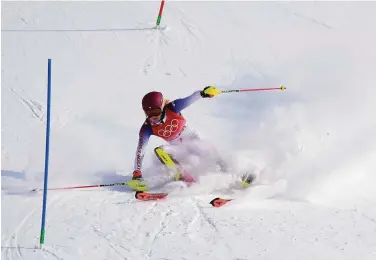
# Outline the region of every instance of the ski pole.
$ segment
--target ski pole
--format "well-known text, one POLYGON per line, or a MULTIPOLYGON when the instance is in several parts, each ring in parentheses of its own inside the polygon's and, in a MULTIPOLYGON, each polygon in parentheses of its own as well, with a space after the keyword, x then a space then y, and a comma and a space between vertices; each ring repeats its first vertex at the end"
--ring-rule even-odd
MULTIPOLYGON (((75 186, 65 187, 51 188, 46 189, 48 190, 61 190, 74 189, 91 188, 101 187, 116 186, 128 185, 128 182, 122 182, 124 183, 120 183, 104 184, 89 185, 81 186, 75 186)), ((41 191, 44 189, 34 188, 36 189, 32 189, 31 191, 41 191)))
POLYGON ((224 93, 239 92, 243 92, 258 91, 275 90, 281 90, 283 91, 287 88, 283 85, 279 86, 281 87, 269 88, 253 88, 245 89, 229 90, 221 90, 220 93, 224 93))

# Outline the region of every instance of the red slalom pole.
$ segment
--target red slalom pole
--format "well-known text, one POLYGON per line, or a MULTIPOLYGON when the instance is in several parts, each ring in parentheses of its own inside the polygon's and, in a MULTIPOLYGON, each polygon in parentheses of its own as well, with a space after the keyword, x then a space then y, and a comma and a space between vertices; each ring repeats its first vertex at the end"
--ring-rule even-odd
POLYGON ((279 86, 281 87, 271 88, 254 88, 246 89, 230 90, 222 90, 221 93, 225 93, 238 92, 244 92, 259 91, 276 90, 281 90, 283 91, 287 88, 283 85, 279 86))
POLYGON ((157 27, 161 24, 160 23, 162 16, 164 6, 165 0, 161 0, 161 3, 157 19, 156 25, 157 27))

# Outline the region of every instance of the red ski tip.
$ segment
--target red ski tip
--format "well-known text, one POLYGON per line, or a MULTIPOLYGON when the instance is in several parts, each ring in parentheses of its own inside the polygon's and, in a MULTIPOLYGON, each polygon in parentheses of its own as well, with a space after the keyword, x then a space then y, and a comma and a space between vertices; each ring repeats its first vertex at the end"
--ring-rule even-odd
POLYGON ((152 200, 156 200, 165 198, 168 194, 166 193, 152 193, 140 191, 137 191, 135 194, 135 198, 139 200, 145 201, 152 200))
POLYGON ((220 207, 231 201, 233 199, 226 199, 217 198, 213 199, 210 203, 213 207, 220 207))

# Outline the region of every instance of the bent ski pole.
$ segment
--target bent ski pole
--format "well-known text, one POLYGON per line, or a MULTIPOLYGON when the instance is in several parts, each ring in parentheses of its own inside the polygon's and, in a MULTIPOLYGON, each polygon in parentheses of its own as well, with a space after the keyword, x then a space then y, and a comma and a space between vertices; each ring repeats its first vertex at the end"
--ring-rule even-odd
POLYGON ((221 93, 225 93, 238 92, 243 92, 258 91, 275 90, 281 90, 283 91, 287 88, 283 85, 279 86, 281 87, 269 88, 255 88, 245 89, 229 90, 221 90, 220 94, 221 93))

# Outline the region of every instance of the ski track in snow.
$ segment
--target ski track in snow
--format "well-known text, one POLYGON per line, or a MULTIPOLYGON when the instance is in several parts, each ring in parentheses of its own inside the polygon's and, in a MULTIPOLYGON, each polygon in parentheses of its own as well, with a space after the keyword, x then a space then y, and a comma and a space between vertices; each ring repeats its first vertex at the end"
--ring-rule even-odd
POLYGON ((34 117, 39 120, 43 122, 43 117, 44 115, 43 110, 43 106, 34 100, 22 97, 21 95, 17 93, 17 91, 13 88, 10 89, 10 90, 17 98, 27 109, 29 111, 30 111, 33 116, 34 117))
MULTIPOLYGON (((22 245, 25 240, 25 234, 29 233, 31 230, 35 230, 35 221, 39 219, 34 217, 39 209, 36 205, 20 222, 14 229, 10 238, 4 243, 4 247, 2 247, 6 252, 6 259, 12 260, 17 259, 15 260, 20 260, 25 259, 23 251, 34 251, 34 252, 38 250, 35 245, 33 248, 32 246, 26 247, 22 245), (19 237, 22 237, 22 242, 19 242, 19 237)), ((53 205, 59 201, 59 197, 55 196, 47 205, 47 209, 53 205)), ((51 255, 60 260, 60 258, 55 254, 46 249, 42 249, 42 251, 49 255, 51 255)), ((28 199, 23 203, 26 205, 31 202, 32 199, 28 199)))
POLYGON ((159 222, 159 226, 158 224, 155 229, 152 233, 146 233, 147 241, 143 247, 147 248, 147 259, 150 259, 152 256, 154 246, 156 241, 159 237, 159 236, 163 237, 165 235, 162 233, 166 227, 169 224, 172 211, 169 205, 166 211, 163 212, 159 214, 161 214, 161 218, 159 222))
MULTIPOLYGON (((168 53, 171 46, 180 46, 182 50, 188 54, 186 55, 192 55, 196 53, 201 49, 202 33, 198 27, 194 25, 195 24, 184 16, 186 16, 183 11, 177 8, 172 9, 172 11, 177 13, 179 18, 173 20, 182 26, 177 26, 171 29, 178 37, 174 38, 180 39, 179 42, 173 41, 168 34, 169 28, 161 30, 155 30, 148 33, 148 41, 152 43, 153 47, 150 55, 145 59, 142 71, 146 75, 150 74, 150 70, 156 70, 159 64, 160 69, 163 70, 164 74, 168 76, 172 74, 175 69, 176 65, 171 65, 165 54, 168 53)), ((182 76, 187 76, 187 73, 179 65, 176 69, 182 76)))
MULTIPOLYGON (((198 217, 196 221, 200 220, 209 225, 215 232, 213 236, 213 240, 219 237, 221 238, 225 236, 220 232, 220 228, 216 225, 214 220, 205 213, 203 209, 195 198, 191 198, 192 202, 193 205, 197 213, 196 217, 198 217)), ((234 254, 230 246, 224 239, 221 243, 225 246, 226 250, 225 251, 226 258, 231 259, 231 258, 234 254)))
POLYGON ((23 259, 22 249, 21 248, 18 242, 18 238, 20 230, 21 230, 29 218, 35 213, 36 209, 35 207, 33 210, 28 213, 25 217, 19 224, 12 233, 12 235, 9 239, 5 244, 7 249, 7 259, 19 259, 19 260, 23 259), (15 252, 15 253, 12 252, 16 251, 15 252))

